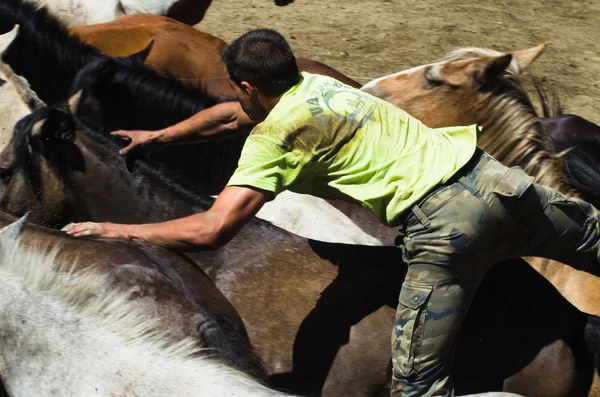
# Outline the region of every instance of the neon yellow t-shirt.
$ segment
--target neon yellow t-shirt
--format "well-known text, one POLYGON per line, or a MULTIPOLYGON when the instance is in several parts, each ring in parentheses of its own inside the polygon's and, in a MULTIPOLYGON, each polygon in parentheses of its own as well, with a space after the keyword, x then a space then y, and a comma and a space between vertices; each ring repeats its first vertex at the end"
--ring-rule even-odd
POLYGON ((445 182, 470 159, 476 148, 477 126, 431 129, 393 105, 328 77, 303 72, 301 81, 285 93, 266 119, 255 127, 245 143, 238 166, 228 185, 253 187, 272 192, 276 195, 286 189, 300 193, 306 193, 326 198, 338 198, 358 202, 374 213, 381 222, 390 226, 396 226, 400 215, 414 204, 436 185, 445 182))

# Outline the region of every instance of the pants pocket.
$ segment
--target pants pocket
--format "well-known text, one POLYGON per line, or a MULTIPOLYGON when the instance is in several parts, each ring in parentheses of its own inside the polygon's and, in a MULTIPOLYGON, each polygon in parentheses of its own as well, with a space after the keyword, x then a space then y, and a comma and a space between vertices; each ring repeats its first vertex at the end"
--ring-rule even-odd
POLYGON ((493 190, 493 192, 497 197, 510 198, 520 198, 524 193, 533 183, 534 178, 525 173, 520 167, 511 167, 500 180, 499 182, 493 190))
POLYGON ((424 332, 424 323, 426 312, 426 304, 433 290, 433 287, 423 286, 415 286, 404 282, 401 289, 392 338, 392 358, 394 374, 400 377, 407 377, 418 372, 419 357, 422 345, 424 332))

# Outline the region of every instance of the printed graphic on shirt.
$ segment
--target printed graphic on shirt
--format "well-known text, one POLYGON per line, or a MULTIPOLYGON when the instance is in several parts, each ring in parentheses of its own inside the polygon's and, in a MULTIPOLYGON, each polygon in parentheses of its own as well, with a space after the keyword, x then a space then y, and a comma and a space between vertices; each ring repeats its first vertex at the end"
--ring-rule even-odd
POLYGON ((372 117, 377 105, 375 99, 358 90, 352 88, 337 81, 327 81, 318 86, 316 90, 311 92, 312 97, 305 101, 311 106, 309 110, 316 123, 321 125, 327 122, 332 115, 336 117, 341 121, 347 124, 349 128, 361 128, 372 117), (325 107, 330 112, 324 112, 325 107))

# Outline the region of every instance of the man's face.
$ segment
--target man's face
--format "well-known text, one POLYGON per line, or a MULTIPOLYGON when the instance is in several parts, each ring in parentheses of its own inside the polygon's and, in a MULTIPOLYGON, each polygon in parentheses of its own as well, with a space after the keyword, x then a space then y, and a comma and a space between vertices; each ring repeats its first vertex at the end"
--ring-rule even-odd
POLYGON ((253 121, 260 122, 264 120, 268 114, 266 110, 260 102, 258 90, 247 82, 243 81, 241 86, 236 83, 229 78, 228 81, 242 107, 245 112, 253 121))

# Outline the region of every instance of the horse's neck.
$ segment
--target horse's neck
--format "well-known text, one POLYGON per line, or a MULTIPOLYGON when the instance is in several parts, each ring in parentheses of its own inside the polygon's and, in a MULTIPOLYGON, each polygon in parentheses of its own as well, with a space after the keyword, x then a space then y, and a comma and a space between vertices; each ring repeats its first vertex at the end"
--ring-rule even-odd
POLYGON ((545 144, 543 139, 540 120, 531 106, 518 98, 508 94, 496 96, 491 94, 487 101, 482 104, 478 111, 478 123, 482 126, 483 132, 478 141, 479 146, 498 160, 508 166, 518 166, 534 177, 536 182, 556 189, 572 196, 576 196, 576 192, 567 184, 563 169, 562 159, 549 145, 545 144))
POLYGON ((69 181, 72 187, 77 204, 75 217, 79 220, 102 221, 112 221, 124 223, 140 223, 157 222, 176 218, 194 213, 203 210, 190 201, 163 184, 156 181, 150 175, 139 171, 129 172, 126 167, 125 158, 118 155, 115 149, 93 139, 80 134, 78 141, 85 161, 85 172, 73 171, 69 181))
POLYGON ((183 353, 163 352, 158 344, 143 343, 147 335, 141 334, 138 341, 132 336, 127 343, 125 337, 107 329, 102 322, 94 318, 89 318, 73 308, 54 299, 50 294, 24 286, 22 281, 3 276, 0 280, 0 369, 3 375, 3 381, 10 395, 15 397, 52 395, 57 397, 81 395, 90 396, 124 395, 183 396, 276 396, 281 394, 265 388, 241 374, 208 359, 198 358, 186 358, 183 353))

